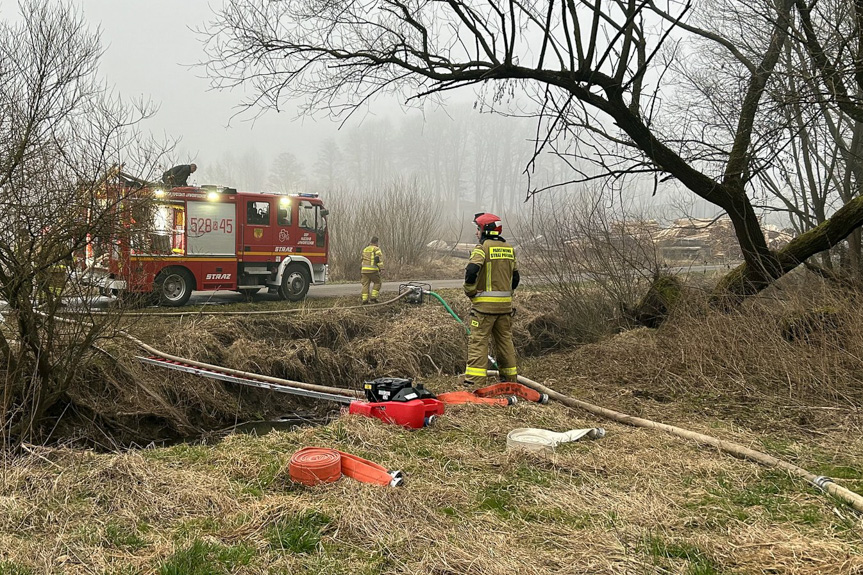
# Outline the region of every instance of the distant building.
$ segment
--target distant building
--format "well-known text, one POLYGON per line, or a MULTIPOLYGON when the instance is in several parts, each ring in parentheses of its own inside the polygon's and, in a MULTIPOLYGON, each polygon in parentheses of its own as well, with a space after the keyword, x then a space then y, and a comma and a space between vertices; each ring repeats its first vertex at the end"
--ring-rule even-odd
MULTIPOLYGON (((731 220, 727 217, 713 219, 693 218, 683 218, 675 220, 670 227, 659 230, 654 236, 661 258, 668 260, 686 260, 725 261, 742 259, 742 255, 731 220)), ((762 228, 769 248, 775 250, 780 249, 794 238, 791 234, 774 226, 765 224, 762 228)))

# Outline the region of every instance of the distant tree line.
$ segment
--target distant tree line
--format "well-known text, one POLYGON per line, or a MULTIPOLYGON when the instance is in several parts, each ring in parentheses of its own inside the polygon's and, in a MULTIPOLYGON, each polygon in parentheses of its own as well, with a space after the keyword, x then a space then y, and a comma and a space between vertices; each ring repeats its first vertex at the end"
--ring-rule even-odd
MULTIPOLYGON (((288 193, 308 191, 331 196, 365 194, 374 195, 401 179, 410 179, 427 199, 439 202, 453 216, 476 209, 500 212, 521 208, 528 194, 528 179, 524 171, 534 151, 533 134, 535 127, 531 120, 524 118, 506 118, 499 115, 479 112, 467 104, 458 104, 423 115, 406 116, 403 120, 383 119, 366 121, 347 130, 344 138, 324 140, 319 146, 310 166, 288 151, 276 153, 269 162, 258 150, 250 150, 238 155, 227 152, 206 167, 208 183, 233 185, 242 189, 288 193)), ((545 158, 543 163, 532 170, 531 183, 540 185, 559 180, 568 167, 555 158, 545 158)))

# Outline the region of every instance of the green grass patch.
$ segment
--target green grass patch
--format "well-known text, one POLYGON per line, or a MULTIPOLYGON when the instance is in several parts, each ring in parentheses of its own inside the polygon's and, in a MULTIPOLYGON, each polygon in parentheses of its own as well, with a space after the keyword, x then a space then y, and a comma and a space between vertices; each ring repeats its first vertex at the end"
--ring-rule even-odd
POLYGON ((186 465, 191 464, 199 464, 208 462, 212 457, 212 447, 204 445, 179 444, 174 446, 161 449, 146 449, 141 452, 144 458, 157 461, 162 461, 168 463, 177 463, 186 465))
POLYGON ((286 520, 280 521, 270 526, 267 531, 267 536, 272 549, 300 554, 313 552, 317 547, 325 530, 333 522, 330 517, 321 513, 311 511, 286 520))
POLYGON ((255 554, 254 548, 246 544, 227 546, 195 540, 191 545, 176 552, 158 567, 158 574, 163 575, 221 575, 234 572, 237 568, 248 565, 251 561, 255 554))
POLYGON ((0 575, 32 575, 34 572, 31 568, 23 566, 17 563, 8 561, 2 561, 0 564, 0 575))
POLYGON ((817 474, 826 476, 837 479, 854 480, 863 480, 863 468, 859 468, 845 465, 839 465, 821 464, 816 467, 817 474))
POLYGON ((282 469, 283 465, 281 458, 274 458, 269 460, 262 466, 257 479, 258 484, 262 489, 266 489, 271 485, 281 469, 282 469))
POLYGON ((135 550, 139 550, 147 545, 147 541, 140 536, 137 528, 115 521, 111 521, 105 525, 104 532, 105 540, 109 546, 122 549, 135 550))
POLYGON ((697 510, 704 521, 704 526, 721 526, 729 520, 748 521, 755 515, 763 512, 770 520, 807 525, 816 525, 824 521, 824 517, 818 505, 795 501, 788 497, 789 493, 798 492, 805 488, 803 484, 796 481, 787 473, 780 471, 767 471, 755 480, 747 483, 738 483, 723 475, 717 477, 715 486, 708 489, 709 495, 685 506, 690 509, 697 510))
POLYGON ((704 551, 695 545, 687 542, 669 542, 657 535, 652 535, 645 538, 641 546, 641 551, 649 555, 654 564, 665 567, 671 561, 687 561, 685 574, 690 575, 719 575, 722 571, 712 558, 704 551))
POLYGON ((515 500, 517 489, 513 484, 494 484, 487 487, 480 492, 480 497, 478 505, 478 510, 492 512, 504 518, 509 518, 516 514, 519 510, 518 506, 515 500))
POLYGON ((175 540, 180 540, 190 538, 196 538, 202 535, 217 533, 222 527, 222 522, 215 518, 211 517, 197 518, 186 520, 179 525, 175 532, 175 540))
POLYGON ((763 450, 768 454, 777 457, 787 459, 796 459, 798 452, 793 448, 793 444, 790 440, 767 437, 760 437, 759 441, 763 447, 763 450))
POLYGON ((513 482, 517 482, 520 484, 528 484, 543 487, 549 487, 552 483, 549 475, 551 472, 526 464, 521 464, 511 475, 513 482))
POLYGON ((237 492, 241 495, 247 495, 256 498, 260 498, 264 496, 264 491, 257 482, 241 481, 234 480, 233 482, 237 487, 237 492))

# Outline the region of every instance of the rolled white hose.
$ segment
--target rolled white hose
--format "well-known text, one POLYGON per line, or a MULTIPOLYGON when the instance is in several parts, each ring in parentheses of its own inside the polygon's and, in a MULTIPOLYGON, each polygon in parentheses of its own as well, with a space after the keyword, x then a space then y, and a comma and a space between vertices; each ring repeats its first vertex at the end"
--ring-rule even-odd
POLYGON ((561 443, 573 442, 585 437, 592 439, 604 438, 605 432, 604 428, 595 428, 575 429, 564 432, 556 432, 544 429, 534 428, 518 428, 510 431, 507 436, 507 449, 524 449, 530 451, 552 451, 561 443))

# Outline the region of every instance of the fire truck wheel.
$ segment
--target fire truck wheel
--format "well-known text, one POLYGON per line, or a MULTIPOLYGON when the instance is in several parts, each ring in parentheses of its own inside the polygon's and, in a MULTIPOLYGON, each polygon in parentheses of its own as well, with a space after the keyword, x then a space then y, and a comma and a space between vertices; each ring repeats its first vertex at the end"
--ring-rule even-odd
POLYGON ((177 267, 163 269, 156 277, 154 282, 155 286, 154 293, 159 295, 159 304, 169 306, 182 306, 189 300, 194 286, 194 279, 188 269, 177 267))
POLYGON ((299 265, 293 264, 288 266, 283 274, 282 284, 278 291, 281 298, 290 301, 299 301, 303 299, 308 292, 311 280, 308 270, 299 265))

